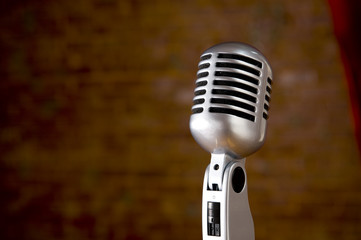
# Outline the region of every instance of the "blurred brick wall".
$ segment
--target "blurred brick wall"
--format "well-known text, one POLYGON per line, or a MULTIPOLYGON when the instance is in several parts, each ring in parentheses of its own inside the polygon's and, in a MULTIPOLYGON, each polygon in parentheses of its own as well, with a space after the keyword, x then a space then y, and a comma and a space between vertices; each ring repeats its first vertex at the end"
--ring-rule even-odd
POLYGON ((243 41, 255 46, 267 56, 274 70, 274 83, 267 140, 265 146, 247 160, 250 204, 254 218, 257 240, 306 239, 361 239, 361 171, 359 158, 353 135, 347 92, 327 5, 323 0, 287 1, 283 0, 263 1, 150 1, 80 0, 76 1, 29 0, 25 1, 5 1, 0 4, 0 158, 0 239, 138 239, 168 239, 201 240, 201 198, 203 173, 211 157, 194 142, 189 132, 188 123, 199 56, 206 48, 223 41, 243 41))

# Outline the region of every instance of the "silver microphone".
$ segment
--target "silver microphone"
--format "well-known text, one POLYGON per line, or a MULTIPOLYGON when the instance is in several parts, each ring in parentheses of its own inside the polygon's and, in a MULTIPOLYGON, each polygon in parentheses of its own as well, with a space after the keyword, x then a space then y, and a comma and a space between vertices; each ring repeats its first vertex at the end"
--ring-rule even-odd
POLYGON ((231 240, 240 239, 249 240, 254 239, 254 230, 252 216, 249 208, 245 167, 245 158, 259 149, 264 144, 270 101, 272 78, 272 70, 266 58, 256 49, 246 44, 235 42, 229 42, 216 45, 208 49, 201 55, 194 94, 192 113, 190 120, 190 129, 194 138, 199 145, 211 154, 211 162, 206 170, 203 187, 202 214, 202 231, 204 240, 216 238, 220 240, 231 240))

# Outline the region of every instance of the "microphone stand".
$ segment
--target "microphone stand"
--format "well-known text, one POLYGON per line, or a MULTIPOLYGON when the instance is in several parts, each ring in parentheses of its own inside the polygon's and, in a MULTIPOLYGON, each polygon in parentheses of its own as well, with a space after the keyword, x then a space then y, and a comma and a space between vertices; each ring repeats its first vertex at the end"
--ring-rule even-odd
POLYGON ((255 238, 253 221, 248 201, 246 173, 245 168, 245 158, 241 159, 236 159, 229 155, 224 153, 220 154, 212 153, 211 158, 211 162, 208 166, 205 172, 203 187, 202 208, 202 228, 203 240, 254 240, 255 238))

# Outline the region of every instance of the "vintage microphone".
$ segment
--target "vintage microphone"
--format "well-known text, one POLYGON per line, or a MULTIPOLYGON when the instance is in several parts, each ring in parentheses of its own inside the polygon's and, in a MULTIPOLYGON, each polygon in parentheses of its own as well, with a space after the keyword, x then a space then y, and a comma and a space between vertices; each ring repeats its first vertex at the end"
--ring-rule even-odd
POLYGON ((272 71, 265 57, 256 49, 246 44, 234 42, 229 42, 216 45, 208 49, 201 55, 194 94, 192 113, 190 120, 190 129, 194 138, 199 145, 211 154, 211 161, 205 172, 203 187, 202 212, 202 228, 203 240, 251 240, 255 239, 253 220, 248 202, 246 173, 245 168, 245 157, 255 152, 263 145, 266 132, 272 81, 272 71))

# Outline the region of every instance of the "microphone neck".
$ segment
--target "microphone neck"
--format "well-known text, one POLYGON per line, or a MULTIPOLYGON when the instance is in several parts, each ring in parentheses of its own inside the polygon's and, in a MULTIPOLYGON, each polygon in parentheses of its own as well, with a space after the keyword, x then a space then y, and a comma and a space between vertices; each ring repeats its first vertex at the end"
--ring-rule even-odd
POLYGON ((217 191, 221 191, 222 190, 223 182, 223 177, 225 170, 227 166, 230 162, 239 161, 245 161, 245 158, 241 159, 237 158, 226 153, 212 153, 211 156, 211 161, 209 167, 208 188, 211 190, 217 191))

